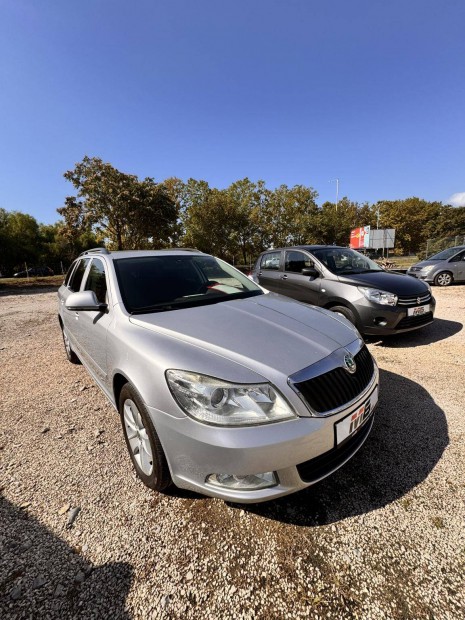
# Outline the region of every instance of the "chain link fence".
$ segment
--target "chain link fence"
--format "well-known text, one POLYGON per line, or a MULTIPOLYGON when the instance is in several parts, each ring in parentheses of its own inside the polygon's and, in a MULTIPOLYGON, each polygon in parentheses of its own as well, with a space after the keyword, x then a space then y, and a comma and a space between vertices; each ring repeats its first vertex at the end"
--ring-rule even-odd
POLYGON ((456 246, 465 245, 465 235, 457 235, 457 236, 438 238, 428 239, 426 243, 426 258, 435 254, 445 249, 456 246))

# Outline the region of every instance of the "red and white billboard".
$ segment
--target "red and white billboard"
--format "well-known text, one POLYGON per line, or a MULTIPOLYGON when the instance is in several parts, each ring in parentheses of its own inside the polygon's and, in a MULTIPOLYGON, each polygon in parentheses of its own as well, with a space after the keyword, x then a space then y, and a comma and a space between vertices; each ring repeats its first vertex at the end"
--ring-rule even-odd
POLYGON ((362 227, 351 230, 350 239, 350 248, 355 249, 360 249, 369 247, 370 226, 365 226, 367 227, 362 227))

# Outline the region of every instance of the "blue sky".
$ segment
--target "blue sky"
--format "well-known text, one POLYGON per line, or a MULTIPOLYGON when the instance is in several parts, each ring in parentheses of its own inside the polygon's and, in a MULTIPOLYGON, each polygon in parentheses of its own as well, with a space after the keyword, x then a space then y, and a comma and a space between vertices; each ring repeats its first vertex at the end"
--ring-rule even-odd
POLYGON ((465 193, 465 1, 459 0, 128 0, 0 0, 0 207, 30 213, 41 222, 51 223, 59 219, 56 209, 74 189, 61 176, 85 155, 98 156, 124 171, 161 180, 169 176, 203 179, 218 188, 244 177, 266 180, 268 186, 304 184, 313 186, 320 194, 319 203, 336 198, 334 178, 340 178, 340 193, 360 202, 416 196, 446 202, 455 193, 465 193))

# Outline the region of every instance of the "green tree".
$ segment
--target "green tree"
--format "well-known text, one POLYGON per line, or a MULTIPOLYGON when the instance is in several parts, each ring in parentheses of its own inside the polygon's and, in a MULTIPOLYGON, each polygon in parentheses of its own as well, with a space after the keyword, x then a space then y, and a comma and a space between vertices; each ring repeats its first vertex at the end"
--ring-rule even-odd
POLYGON ((316 203, 317 193, 313 188, 297 185, 291 188, 284 184, 273 190, 266 190, 266 196, 260 214, 260 223, 263 229, 269 245, 276 247, 288 245, 297 245, 314 242, 315 238, 315 232, 318 214, 318 207, 316 203))
POLYGON ((425 243, 428 237, 431 223, 439 218, 443 207, 440 202, 431 202, 415 197, 402 200, 388 201, 379 201, 375 206, 375 211, 379 209, 380 215, 380 228, 394 228, 396 231, 396 248, 400 248, 403 253, 410 254, 416 254, 425 243))
POLYGON ((172 237, 176 230, 176 207, 164 185, 155 183, 154 179, 148 177, 140 181, 137 176, 121 172, 108 163, 104 163, 100 158, 90 158, 86 156, 74 169, 66 172, 63 176, 71 182, 77 191, 77 196, 70 196, 65 199, 65 205, 57 210, 63 217, 67 228, 81 233, 91 229, 111 247, 118 249, 133 249, 139 247, 163 247, 172 243, 172 237))

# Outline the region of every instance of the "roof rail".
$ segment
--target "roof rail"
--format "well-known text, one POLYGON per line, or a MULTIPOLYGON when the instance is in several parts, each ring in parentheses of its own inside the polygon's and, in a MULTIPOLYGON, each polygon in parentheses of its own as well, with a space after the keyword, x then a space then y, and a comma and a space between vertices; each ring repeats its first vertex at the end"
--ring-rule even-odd
POLYGON ((195 248, 179 247, 174 247, 170 248, 164 248, 165 251, 171 251, 169 250, 176 251, 182 251, 197 252, 202 253, 201 251, 195 248))
POLYGON ((99 248, 95 248, 89 249, 81 253, 79 256, 83 256, 89 254, 110 254, 110 252, 104 247, 97 247, 99 248))

